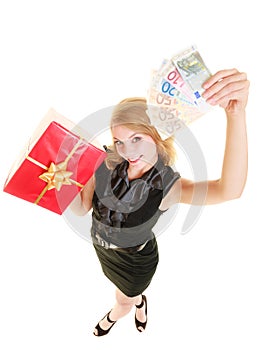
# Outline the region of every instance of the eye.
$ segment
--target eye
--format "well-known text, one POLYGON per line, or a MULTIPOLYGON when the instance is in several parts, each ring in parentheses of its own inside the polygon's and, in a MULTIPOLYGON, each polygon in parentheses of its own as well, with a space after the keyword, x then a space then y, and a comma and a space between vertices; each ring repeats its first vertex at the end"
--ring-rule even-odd
POLYGON ((132 139, 132 143, 136 143, 140 141, 142 138, 138 136, 137 136, 132 139))
POLYGON ((117 146, 119 146, 123 144, 123 142, 118 140, 117 140, 113 143, 117 146))

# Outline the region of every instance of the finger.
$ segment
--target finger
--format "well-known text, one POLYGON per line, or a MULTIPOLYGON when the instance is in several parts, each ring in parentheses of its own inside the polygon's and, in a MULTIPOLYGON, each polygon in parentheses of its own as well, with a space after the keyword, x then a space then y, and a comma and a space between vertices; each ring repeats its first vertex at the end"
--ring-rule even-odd
POLYGON ((216 92, 208 97, 205 101, 209 103, 211 100, 216 101, 227 96, 232 96, 238 91, 246 90, 247 89, 247 85, 246 82, 240 81, 236 81, 238 82, 233 82, 225 86, 219 90, 216 90, 216 92))
POLYGON ((239 81, 246 81, 247 77, 245 73, 238 73, 240 72, 233 74, 223 78, 216 82, 212 85, 203 93, 203 97, 206 98, 216 93, 222 89, 226 86, 234 82, 239 81))
POLYGON ((239 72, 238 71, 238 70, 234 68, 232 69, 221 70, 216 73, 212 76, 203 84, 203 88, 206 89, 207 89, 220 80, 232 75, 234 75, 239 72))
POLYGON ((209 98, 214 95, 225 89, 227 93, 228 92, 232 89, 234 90, 236 89, 240 89, 240 85, 242 88, 243 84, 245 86, 247 81, 247 77, 245 73, 237 73, 239 74, 231 75, 220 80, 213 85, 205 91, 202 95, 205 98, 209 98))
MULTIPOLYGON (((229 106, 232 102, 235 103, 236 106, 240 105, 241 106, 245 106, 247 102, 247 96, 242 96, 237 93, 235 94, 234 94, 230 97, 225 97, 221 99, 218 100, 215 105, 219 105, 221 107, 225 108, 229 106)), ((233 104, 232 107, 234 106, 233 104)))
POLYGON ((246 89, 242 87, 242 88, 234 90, 229 91, 231 92, 225 93, 227 92, 217 94, 212 97, 208 99, 207 98, 207 103, 209 103, 213 105, 217 105, 217 104, 221 105, 222 104, 230 101, 231 100, 242 101, 242 100, 246 101, 247 99, 248 94, 247 93, 247 89, 246 89))

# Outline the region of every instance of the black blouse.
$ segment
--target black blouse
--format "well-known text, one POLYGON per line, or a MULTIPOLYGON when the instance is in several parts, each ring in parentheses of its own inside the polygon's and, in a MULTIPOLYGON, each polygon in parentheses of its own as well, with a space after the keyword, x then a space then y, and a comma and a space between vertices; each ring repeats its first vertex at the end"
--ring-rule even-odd
POLYGON ((95 173, 96 183, 93 199, 92 227, 91 231, 93 238, 97 233, 104 240, 117 246, 125 248, 139 245, 148 240, 153 238, 153 234, 152 229, 155 224, 162 213, 159 209, 160 204, 162 200, 169 191, 174 183, 180 178, 179 172, 174 172, 172 168, 164 165, 163 161, 159 158, 155 165, 145 173, 140 179, 128 180, 128 162, 124 161, 116 166, 115 170, 109 170, 104 163, 99 168, 95 173))

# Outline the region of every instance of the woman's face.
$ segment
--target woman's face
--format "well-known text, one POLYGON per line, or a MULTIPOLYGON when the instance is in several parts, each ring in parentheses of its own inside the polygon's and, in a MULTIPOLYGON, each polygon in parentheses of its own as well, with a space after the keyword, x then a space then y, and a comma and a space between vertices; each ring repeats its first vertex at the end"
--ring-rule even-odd
POLYGON ((120 156, 127 160, 132 168, 139 171, 155 164, 158 158, 157 148, 155 143, 153 139, 148 135, 141 133, 139 133, 124 126, 120 125, 112 128, 113 141, 115 142, 116 149, 120 156))

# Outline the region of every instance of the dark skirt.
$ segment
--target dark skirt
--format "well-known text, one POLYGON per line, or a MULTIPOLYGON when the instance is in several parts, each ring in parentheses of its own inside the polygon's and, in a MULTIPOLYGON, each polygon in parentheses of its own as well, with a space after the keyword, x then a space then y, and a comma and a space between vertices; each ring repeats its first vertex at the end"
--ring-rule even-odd
POLYGON ((114 283, 116 287, 122 291, 126 296, 133 297, 143 293, 144 291, 149 285, 156 270, 159 261, 158 246, 155 238, 150 240, 142 250, 134 253, 129 253, 117 251, 113 249, 106 249, 97 244, 94 244, 95 249, 105 275, 110 281, 114 283))

